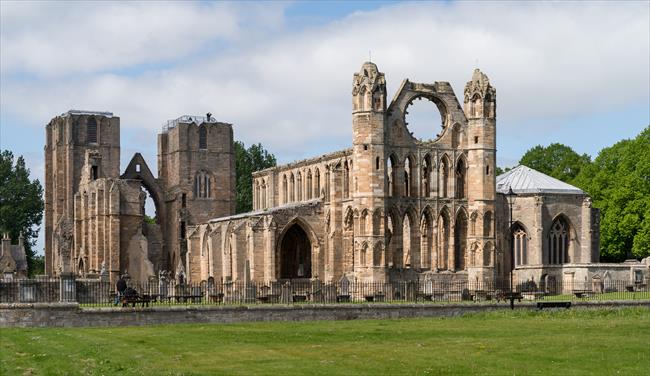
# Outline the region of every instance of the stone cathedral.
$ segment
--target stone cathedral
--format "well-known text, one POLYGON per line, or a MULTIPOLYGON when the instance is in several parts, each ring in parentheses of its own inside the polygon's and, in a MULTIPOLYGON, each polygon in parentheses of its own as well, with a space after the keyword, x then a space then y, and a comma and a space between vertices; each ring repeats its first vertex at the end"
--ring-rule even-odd
POLYGON ((423 278, 442 281, 497 281, 507 276, 512 265, 519 280, 584 279, 598 273, 614 273, 613 277, 626 278, 642 265, 599 264, 598 213, 585 192, 521 165, 500 177, 496 177, 496 91, 485 74, 476 69, 464 89, 461 103, 448 82, 418 83, 404 80, 389 103, 386 92, 386 79, 374 63, 366 62, 352 78, 352 147, 316 157, 253 173, 253 212, 235 214, 235 173, 232 126, 207 116, 184 116, 168 122, 158 136, 158 173, 155 177, 142 156, 136 153, 124 171, 120 170, 120 119, 109 112, 70 111, 52 119, 46 127, 46 272, 50 275, 69 273, 85 276, 107 272, 113 282, 123 272, 140 281, 165 271, 188 281, 273 281, 317 278, 324 281, 336 281, 344 276, 358 280, 380 282, 423 278), (432 101, 442 115, 440 133, 432 141, 413 138, 406 121, 409 106, 416 100, 432 101), (145 220, 144 202, 148 193, 157 207, 155 222, 145 220), (511 188, 517 195, 511 220, 505 194, 511 188))

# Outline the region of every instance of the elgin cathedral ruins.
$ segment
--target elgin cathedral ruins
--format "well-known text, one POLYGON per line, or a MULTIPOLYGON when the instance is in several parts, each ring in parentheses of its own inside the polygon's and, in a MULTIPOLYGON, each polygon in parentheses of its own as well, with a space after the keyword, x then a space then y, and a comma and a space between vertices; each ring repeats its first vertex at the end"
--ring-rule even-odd
POLYGON ((585 192, 521 165, 498 178, 496 174, 496 91, 485 74, 476 69, 459 100, 449 82, 415 83, 404 79, 389 103, 386 92, 386 79, 374 63, 365 63, 352 79, 352 147, 253 173, 253 212, 235 214, 235 167, 232 126, 208 116, 184 116, 167 123, 158 137, 157 176, 140 154, 135 154, 124 170, 120 168, 120 119, 109 112, 70 111, 52 119, 46 127, 46 273, 50 275, 73 274, 80 276, 107 274, 112 282, 124 273, 143 281, 164 271, 186 281, 273 281, 303 279, 338 280, 344 277, 373 282, 410 279, 449 281, 494 281, 505 278, 513 265, 517 279, 538 281, 582 279, 633 272, 634 265, 599 263, 599 216, 585 192), (414 139, 405 120, 410 105, 416 100, 429 100, 441 113, 441 127, 435 140, 414 139), (144 220, 145 189, 156 204, 155 222, 144 220), (517 196, 512 203, 505 198, 510 189, 517 196))

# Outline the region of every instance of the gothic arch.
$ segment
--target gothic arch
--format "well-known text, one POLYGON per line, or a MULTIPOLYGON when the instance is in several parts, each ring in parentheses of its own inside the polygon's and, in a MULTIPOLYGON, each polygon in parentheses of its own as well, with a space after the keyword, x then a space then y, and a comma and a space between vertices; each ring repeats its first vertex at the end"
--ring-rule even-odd
POLYGON ((483 218, 483 237, 490 237, 494 236, 494 220, 491 210, 490 212, 489 210, 484 213, 483 218))
POLYGON ((467 162, 465 157, 462 153, 456 160, 455 169, 455 198, 460 199, 465 199, 467 196, 467 162))
POLYGON ((467 217, 467 213, 465 209, 461 207, 457 212, 454 228, 454 271, 460 271, 465 270, 467 266, 466 260, 467 250, 467 228, 468 224, 467 217))
POLYGON ((459 148, 463 146, 462 137, 463 139, 463 131, 462 127, 459 123, 455 123, 452 127, 451 142, 451 146, 455 149, 459 148))
POLYGON ((282 185, 282 199, 284 204, 288 203, 288 186, 287 175, 285 174, 283 174, 282 185))
POLYGON ((450 186, 449 179, 451 168, 451 163, 448 156, 445 152, 440 158, 439 169, 439 173, 440 181, 438 185, 439 187, 439 195, 444 198, 449 197, 449 190, 450 186))
POLYGON ((447 270, 449 267, 449 249, 451 233, 451 218, 449 210, 446 205, 440 209, 437 219, 437 250, 436 265, 439 270, 447 270))
POLYGON ((421 181, 420 185, 421 189, 421 197, 430 197, 431 191, 432 166, 432 160, 431 156, 428 152, 423 158, 422 168, 421 175, 421 181))
POLYGON ((152 197, 156 209, 157 217, 164 218, 163 195, 163 191, 157 180, 153 175, 142 155, 140 153, 136 153, 132 158, 124 172, 120 177, 122 179, 129 179, 140 180, 142 185, 149 193, 152 197))
POLYGON ((418 217, 416 211, 411 205, 404 212, 402 223, 402 232, 403 250, 402 265, 405 267, 410 267, 417 266, 419 262, 419 241, 418 234, 419 236, 418 217))
POLYGON ((372 265, 377 267, 379 266, 383 266, 386 264, 383 260, 383 243, 380 241, 376 243, 375 244, 373 248, 373 256, 372 254, 373 263, 372 265))
POLYGON ((423 268, 431 268, 431 260, 433 252, 434 237, 434 222, 430 207, 426 206, 422 212, 420 219, 420 266, 423 268))
POLYGON ((378 209, 375 209, 372 215, 372 235, 379 235, 383 226, 382 223, 383 217, 383 213, 381 208, 376 208, 378 209))
POLYGON ((361 212, 359 218, 359 234, 362 236, 371 235, 372 229, 369 232, 368 229, 370 221, 370 217, 368 209, 364 208, 361 212))
POLYGON ((314 259, 314 249, 319 247, 319 241, 314 231, 307 221, 300 217, 296 216, 291 219, 282 229, 276 241, 276 275, 280 278, 311 278, 313 271, 312 266, 314 259), (288 245, 285 241, 295 241, 296 249, 293 253, 289 243, 288 245), (296 256, 293 260, 287 260, 287 257, 283 257, 283 252, 296 256), (308 251, 300 248, 307 246, 308 242, 308 251), (307 237, 304 239, 302 234, 307 237), (299 272, 302 267, 302 273, 299 272))
POLYGON ((387 159, 386 177, 387 181, 387 192, 389 197, 397 197, 398 195, 396 182, 396 174, 397 162, 396 164, 397 159, 394 154, 390 154, 390 155, 387 159))
POLYGON ((415 179, 417 168, 414 156, 410 153, 405 156, 403 166, 403 181, 401 185, 404 187, 404 197, 412 197, 416 196, 417 189, 415 185, 415 179))
POLYGON ((484 244, 483 249, 483 266, 491 266, 492 264, 492 254, 494 250, 494 246, 492 242, 488 241, 484 244))
POLYGON ((546 235, 547 245, 548 246, 543 248, 547 251, 544 257, 544 262, 550 264, 561 264, 573 262, 574 255, 572 254, 573 248, 574 228, 568 217, 563 213, 558 213, 553 219, 546 235))
POLYGON ((529 253, 528 246, 530 237, 528 232, 525 228, 522 223, 518 221, 512 224, 511 234, 512 250, 514 257, 514 266, 527 265, 529 262, 529 253))

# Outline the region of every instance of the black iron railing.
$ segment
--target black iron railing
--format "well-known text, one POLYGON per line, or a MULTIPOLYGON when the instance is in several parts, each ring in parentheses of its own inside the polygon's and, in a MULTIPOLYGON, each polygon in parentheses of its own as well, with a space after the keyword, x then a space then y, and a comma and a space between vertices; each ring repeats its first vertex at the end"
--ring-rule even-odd
POLYGON ((122 306, 195 305, 305 304, 366 303, 404 303, 465 302, 469 304, 485 302, 504 302, 512 296, 519 301, 566 301, 650 299, 650 289, 646 280, 634 282, 613 280, 602 282, 577 282, 555 281, 540 285, 525 283, 515 285, 511 291, 508 281, 485 282, 394 281, 385 283, 348 280, 330 283, 314 280, 258 282, 208 282, 181 284, 174 281, 128 282, 128 289, 123 293, 118 293, 114 285, 106 281, 82 279, 70 279, 50 278, 0 281, 0 303, 50 303, 63 301, 76 302, 83 307, 122 306))

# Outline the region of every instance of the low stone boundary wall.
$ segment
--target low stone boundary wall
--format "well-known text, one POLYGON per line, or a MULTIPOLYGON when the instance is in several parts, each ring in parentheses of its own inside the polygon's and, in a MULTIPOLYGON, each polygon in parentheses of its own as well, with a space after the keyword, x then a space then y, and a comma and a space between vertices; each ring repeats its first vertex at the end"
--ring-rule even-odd
MULTIPOLYGON (((444 316, 459 316, 467 313, 509 309, 508 305, 498 304, 361 304, 313 305, 223 306, 170 306, 142 308, 80 308, 77 303, 38 303, 32 304, 19 303, 15 304, 0 304, 0 328, 15 327, 87 327, 132 326, 162 324, 193 323, 226 323, 264 321, 350 320, 355 319, 387 319, 444 316)), ((650 301, 573 302, 571 307, 584 308, 650 307, 650 301)), ((535 303, 522 303, 516 305, 516 309, 536 309, 535 303)))

